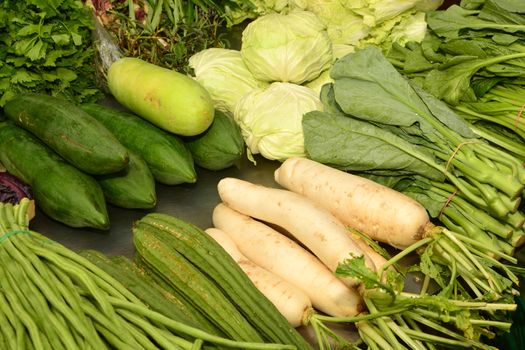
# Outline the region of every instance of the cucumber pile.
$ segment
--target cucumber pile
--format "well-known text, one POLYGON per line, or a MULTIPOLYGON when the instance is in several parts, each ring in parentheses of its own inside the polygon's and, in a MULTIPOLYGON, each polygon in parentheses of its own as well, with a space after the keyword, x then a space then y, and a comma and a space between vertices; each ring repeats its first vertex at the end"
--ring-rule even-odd
POLYGON ((166 131, 133 114, 97 104, 88 104, 80 106, 59 98, 37 93, 25 93, 14 97, 5 105, 4 110, 8 120, 0 124, 0 161, 8 171, 30 185, 33 189, 37 206, 50 217, 71 227, 89 227, 105 230, 110 226, 106 203, 124 208, 137 209, 153 209, 156 204, 155 182, 170 185, 197 182, 196 164, 204 169, 220 170, 230 166, 242 155, 243 145, 239 128, 233 123, 224 121, 222 117, 201 134, 189 139, 166 131), (194 153, 198 161, 194 161, 194 153))

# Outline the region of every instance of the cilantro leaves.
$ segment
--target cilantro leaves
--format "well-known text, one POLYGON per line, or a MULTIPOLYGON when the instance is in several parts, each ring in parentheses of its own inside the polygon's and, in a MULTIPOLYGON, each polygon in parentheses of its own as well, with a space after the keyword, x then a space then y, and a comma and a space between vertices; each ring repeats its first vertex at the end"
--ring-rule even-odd
POLYGON ((63 97, 73 102, 93 101, 102 96, 95 79, 94 57, 95 53, 91 43, 91 33, 93 26, 92 12, 79 0, 28 0, 24 1, 0 1, 0 107, 16 94, 27 91, 40 92, 63 97))

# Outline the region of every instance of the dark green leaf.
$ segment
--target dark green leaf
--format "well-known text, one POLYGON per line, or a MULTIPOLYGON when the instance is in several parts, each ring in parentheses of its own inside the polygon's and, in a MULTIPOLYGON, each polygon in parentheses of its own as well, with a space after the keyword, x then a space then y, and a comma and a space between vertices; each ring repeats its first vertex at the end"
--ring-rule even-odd
POLYGON ((425 104, 428 109, 434 116, 438 120, 452 130, 465 138, 477 138, 477 136, 470 130, 469 125, 452 110, 447 104, 433 96, 416 85, 412 85, 414 90, 425 104))
POLYGON ((336 61, 331 71, 331 76, 334 80, 335 99, 342 110, 347 114, 373 122, 390 125, 408 127, 416 124, 430 139, 436 130, 428 123, 427 118, 431 118, 430 113, 425 105, 414 91, 409 83, 386 59, 378 48, 370 46, 364 49, 359 50, 336 61))
POLYGON ((460 38, 463 30, 468 29, 479 30, 483 29, 500 30, 508 33, 525 32, 525 23, 521 24, 507 23, 496 23, 491 20, 485 20, 477 16, 478 12, 470 10, 464 9, 456 5, 452 5, 445 11, 435 11, 427 13, 427 22, 430 29, 439 36, 451 39, 460 38))
POLYGON ((503 34, 497 33, 492 36, 492 39, 496 44, 506 46, 510 45, 514 43, 520 39, 519 37, 514 35, 508 34, 503 34))
POLYGON ((474 91, 476 96, 478 97, 482 97, 502 80, 501 78, 476 78, 471 81, 471 86, 474 91))
POLYGON ((525 14, 525 4, 523 1, 515 0, 486 0, 484 6, 479 14, 479 18, 501 24, 508 24, 525 25, 525 17, 522 15, 525 14))
POLYGON ((414 153, 433 160, 433 156, 424 148, 411 144, 383 129, 366 122, 339 115, 314 111, 303 115, 303 128, 306 150, 311 158, 322 163, 328 164, 344 170, 361 171, 377 171, 386 170, 390 172, 399 171, 418 174, 431 178, 442 181, 444 177, 442 173, 414 157, 414 153))

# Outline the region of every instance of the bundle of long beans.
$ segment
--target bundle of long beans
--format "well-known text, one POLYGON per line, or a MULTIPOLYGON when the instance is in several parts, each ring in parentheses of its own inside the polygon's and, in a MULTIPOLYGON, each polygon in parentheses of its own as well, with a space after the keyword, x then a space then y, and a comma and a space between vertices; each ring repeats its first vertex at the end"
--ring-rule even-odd
POLYGON ((28 199, 24 198, 18 205, 0 203, 0 349, 54 349, 97 349, 176 349, 193 350, 209 344, 206 348, 213 349, 217 345, 231 348, 252 349, 295 349, 288 345, 238 342, 215 336, 171 319, 151 310, 116 280, 81 256, 58 243, 28 229, 28 199))

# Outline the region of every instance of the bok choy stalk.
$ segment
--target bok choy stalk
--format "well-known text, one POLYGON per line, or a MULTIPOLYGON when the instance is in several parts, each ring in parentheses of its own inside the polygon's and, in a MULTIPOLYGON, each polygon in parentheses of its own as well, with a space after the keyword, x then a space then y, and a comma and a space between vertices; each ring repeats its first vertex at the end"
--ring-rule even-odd
POLYGON ((509 215, 506 222, 500 220, 477 208, 469 202, 451 185, 443 182, 433 181, 421 176, 383 176, 362 174, 363 176, 403 193, 424 205, 431 217, 440 220, 448 229, 484 243, 488 247, 508 255, 513 255, 516 248, 522 244, 525 237, 523 227, 525 216, 520 210, 509 215))
POLYGON ((525 171, 520 160, 498 148, 492 146, 475 134, 466 123, 444 103, 407 80, 391 65, 376 47, 368 47, 338 59, 331 71, 333 83, 324 87, 321 96, 325 112, 316 111, 305 114, 303 124, 306 150, 311 159, 345 170, 356 171, 378 175, 420 175, 432 181, 442 182, 446 179, 463 198, 477 208, 505 223, 517 212, 525 181, 525 171))
POLYGON ((471 127, 475 133, 493 143, 511 152, 521 159, 525 159, 525 147, 523 144, 525 137, 524 111, 525 107, 525 87, 519 85, 505 84, 501 84, 494 87, 474 102, 463 102, 454 106, 453 109, 461 116, 471 124, 471 127))

